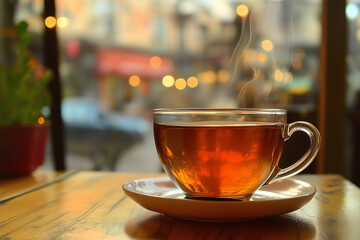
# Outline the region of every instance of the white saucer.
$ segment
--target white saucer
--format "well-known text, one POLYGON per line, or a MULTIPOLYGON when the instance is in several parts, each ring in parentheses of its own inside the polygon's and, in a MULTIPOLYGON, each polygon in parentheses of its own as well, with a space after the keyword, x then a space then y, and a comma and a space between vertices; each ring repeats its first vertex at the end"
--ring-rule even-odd
POLYGON ((265 217, 287 213, 299 209, 311 200, 315 194, 316 188, 310 184, 303 181, 291 179, 284 179, 262 187, 255 193, 250 201, 226 200, 227 201, 215 200, 203 200, 187 199, 183 193, 173 184, 169 178, 154 178, 152 179, 145 179, 137 180, 123 184, 123 189, 126 195, 145 208, 157 212, 178 218, 195 220, 200 221, 237 221, 265 217))

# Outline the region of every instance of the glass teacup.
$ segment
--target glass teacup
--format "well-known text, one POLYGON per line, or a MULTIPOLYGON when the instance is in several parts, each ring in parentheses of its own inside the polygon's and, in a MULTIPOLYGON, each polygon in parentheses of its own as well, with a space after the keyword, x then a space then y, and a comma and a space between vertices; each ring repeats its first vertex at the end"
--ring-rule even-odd
POLYGON ((316 127, 307 122, 295 122, 287 125, 287 111, 282 109, 247 109, 154 109, 154 134, 157 151, 164 169, 173 182, 190 198, 228 198, 244 200, 250 199, 254 192, 265 184, 295 175, 305 169, 314 159, 319 151, 320 143, 320 134, 316 127), (278 163, 282 153, 284 142, 296 131, 303 131, 310 137, 310 147, 302 158, 288 168, 280 169, 278 163))

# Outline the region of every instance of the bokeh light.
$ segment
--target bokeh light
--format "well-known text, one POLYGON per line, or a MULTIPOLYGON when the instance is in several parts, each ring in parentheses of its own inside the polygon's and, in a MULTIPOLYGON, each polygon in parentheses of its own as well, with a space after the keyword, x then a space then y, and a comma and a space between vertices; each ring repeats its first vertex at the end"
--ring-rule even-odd
POLYGON ((59 17, 57 20, 57 26, 60 28, 66 28, 69 24, 70 22, 68 18, 66 17, 59 17))
POLYGON ((47 28, 54 28, 56 25, 56 21, 55 17, 51 16, 48 16, 45 20, 45 24, 47 28))
POLYGON ((139 86, 141 81, 139 76, 135 75, 131 75, 133 76, 130 76, 129 80, 129 84, 133 87, 135 87, 139 86))
POLYGON ((276 68, 274 75, 275 80, 279 82, 283 80, 284 75, 281 70, 277 69, 276 68))
POLYGON ((237 6, 237 7, 236 11, 239 16, 244 18, 245 17, 249 14, 249 8, 245 5, 241 5, 237 6))
POLYGON ((261 44, 262 48, 266 51, 272 51, 274 47, 273 42, 269 40, 265 40, 261 42, 261 44))
POLYGON ((259 52, 257 56, 257 61, 260 63, 265 63, 267 60, 267 54, 266 54, 263 52, 259 52))
POLYGON ((230 75, 228 71, 224 69, 222 69, 218 71, 217 77, 219 82, 224 83, 228 82, 230 78, 230 75))
POLYGON ((198 79, 196 77, 192 76, 193 77, 189 77, 187 80, 187 85, 191 88, 196 88, 198 85, 198 79))
POLYGON ((346 15, 348 19, 353 20, 357 18, 359 14, 359 10, 355 3, 350 3, 346 5, 346 15))
POLYGON ((198 76, 199 80, 204 83, 211 84, 215 83, 217 77, 215 72, 213 71, 207 71, 200 73, 198 76))
POLYGON ((162 59, 158 56, 154 56, 150 58, 150 63, 151 67, 156 68, 160 67, 162 63, 162 59))
POLYGON ((39 117, 38 119, 38 123, 42 125, 43 123, 44 125, 45 121, 44 117, 39 117))
POLYGON ((170 75, 165 75, 167 76, 164 76, 162 80, 162 84, 166 87, 172 87, 174 85, 175 81, 174 77, 170 75))
POLYGON ((175 86, 178 90, 182 90, 186 88, 186 83, 185 79, 181 78, 178 78, 175 82, 175 86))

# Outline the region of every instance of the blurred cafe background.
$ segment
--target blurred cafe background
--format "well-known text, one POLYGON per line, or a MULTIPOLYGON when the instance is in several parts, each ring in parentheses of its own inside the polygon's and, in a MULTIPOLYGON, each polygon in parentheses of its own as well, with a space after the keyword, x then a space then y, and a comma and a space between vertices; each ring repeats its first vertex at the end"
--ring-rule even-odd
MULTIPOLYGON (((152 109, 162 107, 229 108, 240 107, 260 107, 283 108, 288 109, 288 122, 303 120, 315 124, 322 133, 322 148, 317 160, 305 171, 313 173, 336 173, 344 175, 359 184, 359 178, 355 171, 359 171, 360 103, 360 1, 298 0, 136 0, 2 0, 0 4, 0 62, 6 61, 9 28, 21 20, 27 21, 34 40, 31 45, 32 52, 47 66, 46 55, 56 59, 54 67, 59 72, 57 90, 61 99, 61 118, 51 122, 60 126, 47 145, 45 169, 53 169, 56 156, 64 161, 62 168, 73 169, 147 172, 162 171, 156 152, 152 132, 152 109), (45 37, 50 30, 56 38, 45 37), (60 154, 53 148, 60 148, 60 154)), ((297 160, 306 150, 309 143, 306 136, 296 133, 286 144, 281 163, 284 168, 297 160)))

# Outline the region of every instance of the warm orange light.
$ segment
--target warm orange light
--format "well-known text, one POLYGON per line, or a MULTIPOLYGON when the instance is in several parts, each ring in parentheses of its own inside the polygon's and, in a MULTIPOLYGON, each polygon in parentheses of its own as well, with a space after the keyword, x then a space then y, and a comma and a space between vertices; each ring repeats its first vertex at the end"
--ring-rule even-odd
POLYGON ((197 78, 192 76, 193 77, 189 77, 187 80, 187 85, 191 88, 196 88, 198 85, 198 80, 197 78))
POLYGON ((133 76, 130 76, 129 80, 129 84, 133 87, 135 87, 139 86, 141 80, 140 80, 139 76, 135 75, 131 75, 133 76))
POLYGON ((274 47, 273 42, 269 40, 265 40, 263 41, 262 41, 261 45, 264 50, 267 51, 272 51, 274 47))
POLYGON ((262 72, 260 68, 258 68, 256 72, 257 75, 256 76, 261 79, 265 79, 265 75, 263 71, 262 72))
POLYGON ((265 63, 267 60, 267 54, 263 53, 264 52, 259 52, 257 56, 257 61, 260 63, 265 63))
POLYGON ((174 77, 170 75, 165 75, 167 76, 164 76, 162 80, 162 84, 166 87, 172 87, 174 85, 175 81, 174 77))
POLYGON ((70 22, 68 18, 66 17, 59 17, 57 20, 57 26, 60 28, 66 28, 69 24, 70 22))
POLYGON ((47 28, 54 28, 56 25, 56 21, 55 17, 51 16, 47 17, 45 20, 45 24, 47 28))
POLYGON ((45 119, 43 117, 39 117, 38 119, 38 123, 42 125, 43 124, 45 123, 45 119))
POLYGON ((198 75, 200 81, 206 83, 211 84, 215 82, 216 81, 216 77, 217 77, 214 71, 207 71, 200 73, 199 76, 198 75))
POLYGON ((229 81, 230 77, 230 75, 228 71, 224 69, 220 69, 222 70, 219 70, 217 75, 218 79, 219 82, 224 83, 229 81))
POLYGON ((158 56, 154 56, 150 58, 150 63, 151 67, 156 68, 160 67, 162 63, 162 59, 158 56))
POLYGON ((236 10, 237 14, 241 17, 246 17, 249 13, 249 8, 245 5, 239 5, 236 10))
POLYGON ((274 75, 275 80, 279 82, 283 80, 284 74, 278 69, 276 69, 274 75))
POLYGON ((175 82, 175 86, 178 90, 182 90, 186 88, 186 83, 185 79, 181 78, 178 78, 175 82))

